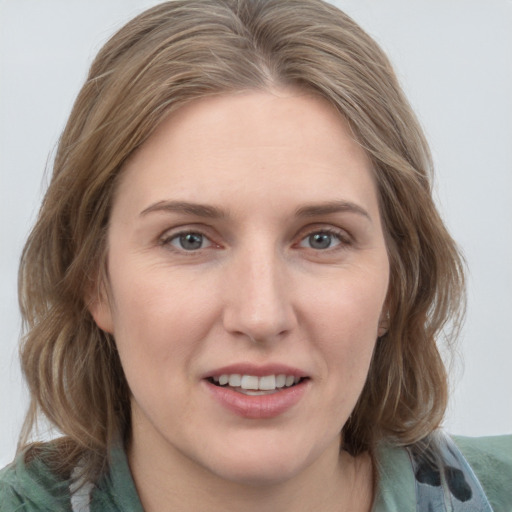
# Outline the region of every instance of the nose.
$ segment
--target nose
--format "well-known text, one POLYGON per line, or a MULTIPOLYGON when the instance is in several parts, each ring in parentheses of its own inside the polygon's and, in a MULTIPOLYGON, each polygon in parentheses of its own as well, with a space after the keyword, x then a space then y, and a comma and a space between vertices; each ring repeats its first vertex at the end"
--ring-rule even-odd
POLYGON ((281 339, 294 329, 297 320, 292 300, 293 296, 292 283, 289 278, 285 261, 271 248, 266 250, 261 248, 254 250, 242 251, 232 262, 224 283, 227 289, 223 320, 225 330, 234 335, 254 341, 267 343, 281 339))

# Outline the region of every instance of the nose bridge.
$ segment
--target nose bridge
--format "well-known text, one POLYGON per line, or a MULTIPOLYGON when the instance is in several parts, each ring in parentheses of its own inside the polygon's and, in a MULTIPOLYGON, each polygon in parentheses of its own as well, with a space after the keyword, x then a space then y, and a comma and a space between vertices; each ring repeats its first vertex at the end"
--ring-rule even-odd
POLYGON ((283 258, 272 243, 254 240, 254 243, 248 244, 237 253, 231 266, 229 280, 229 298, 224 315, 225 328, 229 331, 244 335, 256 341, 270 340, 290 330, 293 325, 294 317, 292 305, 289 299, 286 265, 283 258))

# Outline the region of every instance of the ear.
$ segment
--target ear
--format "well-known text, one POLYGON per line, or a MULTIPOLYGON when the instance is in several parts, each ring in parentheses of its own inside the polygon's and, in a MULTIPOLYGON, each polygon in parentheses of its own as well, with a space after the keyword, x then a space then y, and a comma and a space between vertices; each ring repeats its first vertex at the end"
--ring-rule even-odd
POLYGON ((379 338, 383 336, 388 332, 390 323, 390 319, 389 310, 386 308, 384 308, 381 314, 378 325, 378 336, 379 338))
POLYGON ((111 305, 107 294, 104 285, 99 286, 101 287, 95 287, 93 293, 87 295, 87 307, 97 326, 102 330, 113 335, 114 331, 114 326, 111 305))

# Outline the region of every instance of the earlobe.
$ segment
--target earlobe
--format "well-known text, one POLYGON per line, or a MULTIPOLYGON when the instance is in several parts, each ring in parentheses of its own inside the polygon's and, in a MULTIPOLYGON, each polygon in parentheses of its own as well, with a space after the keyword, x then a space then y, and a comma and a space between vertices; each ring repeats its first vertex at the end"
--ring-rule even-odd
POLYGON ((379 320, 378 329, 378 336, 379 338, 385 335, 389 331, 390 319, 389 311, 385 310, 387 311, 383 311, 379 320))
POLYGON ((103 289, 97 293, 88 302, 87 307, 97 326, 102 330, 110 334, 113 334, 114 329, 111 308, 109 301, 103 289))

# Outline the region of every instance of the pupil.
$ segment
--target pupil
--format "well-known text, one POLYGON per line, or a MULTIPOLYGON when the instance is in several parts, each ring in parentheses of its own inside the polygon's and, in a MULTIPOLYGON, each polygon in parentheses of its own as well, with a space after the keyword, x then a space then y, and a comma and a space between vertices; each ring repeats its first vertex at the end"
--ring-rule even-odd
POLYGON ((325 249, 329 247, 331 242, 331 235, 324 233, 317 233, 309 236, 309 240, 311 247, 315 249, 325 249))
POLYGON ((193 250, 201 248, 202 242, 202 235, 195 233, 188 233, 190 234, 180 235, 180 245, 186 250, 193 250))

